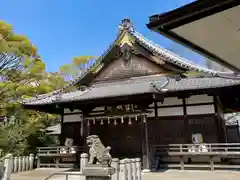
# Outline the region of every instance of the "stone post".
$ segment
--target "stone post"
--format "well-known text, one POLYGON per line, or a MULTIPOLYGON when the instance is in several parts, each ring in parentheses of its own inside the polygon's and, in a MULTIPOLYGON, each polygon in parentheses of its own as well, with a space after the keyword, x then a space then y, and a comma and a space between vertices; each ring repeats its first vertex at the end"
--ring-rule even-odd
POLYGON ((119 180, 119 170, 120 166, 119 168, 120 164, 118 163, 120 163, 118 158, 114 158, 113 160, 112 158, 112 166, 115 170, 115 172, 112 176, 112 180, 119 180))
POLYGON ((22 161, 21 156, 19 156, 17 157, 18 161, 18 169, 17 167, 19 173, 20 171, 21 173, 22 167, 22 161))
POLYGON ((26 170, 29 170, 29 156, 26 156, 26 170))
POLYGON ((101 165, 97 164, 91 164, 93 165, 88 165, 84 167, 83 168, 83 175, 86 176, 86 180, 111 180, 111 174, 112 176, 115 172, 115 169, 111 167, 101 165))
POLYGON ((141 159, 139 158, 134 159, 136 160, 136 170, 137 180, 141 180, 141 159))
POLYGON ((2 180, 10 180, 10 176, 12 172, 12 168, 13 158, 12 154, 7 154, 5 157, 4 163, 5 169, 4 175, 2 180))
POLYGON ((127 173, 126 168, 125 161, 123 158, 121 161, 120 159, 119 169, 120 167, 119 176, 119 180, 126 180, 127 178, 127 173))
POLYGON ((131 160, 132 172, 133 180, 137 180, 136 177, 136 159, 129 159, 131 160))
POLYGON ((31 153, 29 158, 29 162, 30 166, 29 165, 31 171, 33 169, 34 159, 34 154, 31 153))
POLYGON ((22 158, 22 171, 25 171, 25 156, 20 157, 22 158))
POLYGON ((24 156, 25 160, 25 171, 28 170, 28 156, 24 156))
POLYGON ((37 162, 37 168, 40 168, 40 162, 41 164, 40 160, 40 157, 38 156, 36 156, 37 162))
POLYGON ((130 159, 125 159, 126 166, 127 170, 127 174, 128 180, 132 180, 132 172, 131 163, 130 159))
POLYGON ((13 171, 14 173, 17 172, 18 166, 18 157, 14 157, 14 159, 13 163, 14 161, 13 165, 14 163, 13 167, 13 171))
POLYGON ((5 172, 5 167, 3 163, 1 161, 0 163, 0 179, 2 180, 3 177, 5 172))
POLYGON ((82 153, 80 156, 80 172, 82 173, 83 172, 83 168, 88 164, 88 154, 86 153, 82 153))

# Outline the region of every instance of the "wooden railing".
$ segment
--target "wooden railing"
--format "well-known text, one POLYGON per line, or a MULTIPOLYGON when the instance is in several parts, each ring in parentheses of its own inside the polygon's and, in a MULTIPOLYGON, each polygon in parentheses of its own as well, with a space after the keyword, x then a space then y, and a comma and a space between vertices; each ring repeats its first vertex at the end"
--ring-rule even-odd
POLYGON ((209 154, 215 153, 219 154, 217 153, 223 154, 223 152, 229 154, 237 152, 237 153, 240 152, 240 143, 214 143, 210 144, 178 144, 160 145, 152 145, 151 147, 152 149, 156 149, 157 153, 162 154, 167 154, 171 155, 178 154, 186 154, 193 153, 197 154, 202 153, 200 154, 206 153, 204 154, 211 153, 209 154))
POLYGON ((37 168, 45 166, 50 167, 54 166, 55 167, 73 167, 76 162, 76 156, 85 151, 83 146, 73 146, 69 147, 63 146, 56 146, 54 147, 37 147, 37 168), (70 158, 70 162, 65 160, 63 160, 67 158, 70 158), (46 162, 43 161, 48 161, 46 162))
MULTIPOLYGON (((208 163, 208 167, 210 162, 210 165, 211 170, 214 170, 214 167, 216 167, 216 163, 214 166, 214 158, 227 159, 240 159, 240 143, 214 143, 210 144, 180 144, 158 145, 154 145, 150 146, 150 152, 151 156, 155 159, 160 159, 163 157, 178 157, 180 160, 180 165, 181 169, 185 169, 183 168, 189 166, 203 167, 204 165, 203 164, 199 165, 194 165, 184 164, 187 158, 187 160, 188 160, 192 158, 203 157, 207 157, 205 164, 208 163)), ((229 164, 222 164, 218 165, 226 168, 230 167, 229 164)), ((158 166, 157 162, 153 165, 155 169, 157 165, 158 166)), ((240 166, 233 166, 239 168, 240 168, 240 166)))
POLYGON ((37 147, 37 150, 38 156, 54 156, 52 157, 59 156, 71 156, 72 154, 76 154, 76 153, 84 150, 84 147, 82 146, 73 146, 69 147, 63 146, 57 146, 55 147, 37 147))

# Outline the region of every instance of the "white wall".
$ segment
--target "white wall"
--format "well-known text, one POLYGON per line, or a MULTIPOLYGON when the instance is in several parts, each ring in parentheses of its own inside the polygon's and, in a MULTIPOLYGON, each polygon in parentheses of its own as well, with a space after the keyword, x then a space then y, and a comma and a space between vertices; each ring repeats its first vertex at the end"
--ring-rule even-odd
POLYGON ((202 105, 198 106, 187 106, 187 115, 192 115, 196 114, 194 115, 203 114, 210 114, 215 113, 214 105, 202 105))
POLYGON ((190 104, 203 103, 212 103, 214 102, 213 97, 214 96, 202 95, 196 95, 192 96, 188 98, 186 98, 186 104, 190 104))
POLYGON ((63 117, 63 121, 64 123, 69 122, 81 122, 82 118, 82 115, 80 114, 75 114, 71 115, 64 115, 63 117))
POLYGON ((165 106, 178 105, 182 105, 183 102, 182 99, 179 99, 174 97, 172 98, 165 98, 163 102, 164 103, 159 102, 157 103, 159 107, 160 106, 165 106))
POLYGON ((158 116, 179 116, 177 115, 181 116, 184 115, 183 108, 184 107, 172 107, 170 108, 158 108, 158 116))
MULTIPOLYGON (((199 105, 193 106, 193 104, 208 103, 214 103, 214 101, 213 96, 203 95, 195 95, 188 98, 186 98, 186 103, 187 107, 186 107, 188 116, 189 115, 206 114, 210 114, 215 113, 215 111, 214 104, 204 105, 199 105), (192 106, 187 106, 190 105, 192 106)), ((182 99, 176 98, 171 98, 165 98, 163 102, 157 102, 158 107, 158 115, 159 117, 164 116, 180 116, 184 115, 183 108, 184 107, 163 107, 166 106, 172 106, 174 105, 179 106, 183 105, 183 103, 182 99)), ((149 116, 150 117, 154 117, 154 109, 150 109, 153 111, 149 116)), ((154 104, 153 102, 150 106, 150 108, 154 108, 154 104)))

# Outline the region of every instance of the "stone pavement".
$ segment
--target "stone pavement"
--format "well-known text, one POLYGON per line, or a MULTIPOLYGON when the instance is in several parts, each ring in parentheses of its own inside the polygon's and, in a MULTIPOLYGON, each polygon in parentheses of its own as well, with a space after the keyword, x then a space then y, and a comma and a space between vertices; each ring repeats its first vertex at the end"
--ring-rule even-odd
MULTIPOLYGON (((31 171, 26 171, 12 174, 10 178, 10 180, 43 180, 49 176, 50 175, 54 173, 65 171, 70 169, 64 168, 39 168, 31 171)), ((52 180, 52 178, 50 179, 52 180)))
MULTIPOLYGON (((167 170, 167 171, 143 174, 143 176, 142 180, 240 180, 240 171, 209 171, 183 170, 185 171, 177 170, 167 170)), ((14 174, 11 176, 11 180, 43 180, 50 175, 54 173, 69 170, 69 169, 60 168, 62 169, 53 168, 41 168, 32 171, 26 172, 22 172, 14 174)), ((70 175, 68 180, 85 180, 84 176, 80 178, 78 175, 70 175)), ((49 179, 50 180, 66 180, 65 176, 60 175, 56 175, 49 179)))
POLYGON ((166 171, 153 173, 149 173, 143 174, 143 180, 240 180, 240 171, 208 171, 186 170, 183 171, 179 170, 168 170, 166 171))

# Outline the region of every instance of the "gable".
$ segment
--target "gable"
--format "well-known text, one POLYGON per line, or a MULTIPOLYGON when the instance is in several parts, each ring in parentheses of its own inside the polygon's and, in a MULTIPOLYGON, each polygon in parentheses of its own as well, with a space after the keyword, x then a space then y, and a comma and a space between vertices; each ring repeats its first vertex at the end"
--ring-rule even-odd
POLYGON ((92 67, 90 67, 86 74, 81 77, 72 83, 79 87, 83 86, 87 86, 94 82, 126 77, 140 76, 145 75, 160 73, 166 73, 170 72, 176 74, 183 73, 187 71, 193 71, 210 74, 210 75, 217 74, 218 72, 199 66, 165 49, 150 41, 146 38, 137 32, 135 30, 130 20, 124 19, 119 27, 119 32, 117 37, 115 40, 108 48, 96 61, 92 67))
POLYGON ((125 56, 121 56, 120 58, 114 60, 110 63, 98 73, 94 80, 95 81, 101 81, 114 79, 130 77, 142 76, 156 74, 166 73, 168 71, 167 70, 152 62, 148 59, 143 56, 132 54, 131 54, 129 59, 128 60, 123 57, 125 56))

